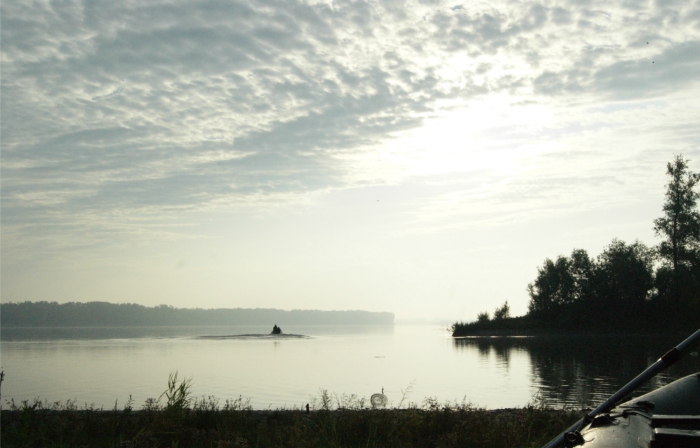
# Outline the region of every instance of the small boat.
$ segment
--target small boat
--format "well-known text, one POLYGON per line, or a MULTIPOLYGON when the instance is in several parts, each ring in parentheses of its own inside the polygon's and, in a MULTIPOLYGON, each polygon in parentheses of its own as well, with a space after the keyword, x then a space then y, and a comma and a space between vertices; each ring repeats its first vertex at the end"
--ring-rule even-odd
POLYGON ((667 447, 680 448, 700 448, 700 372, 680 379, 651 392, 621 404, 607 412, 599 414, 576 431, 567 433, 564 442, 566 447, 601 448, 663 448, 667 447))
POLYGON ((700 448, 700 373, 688 376, 635 399, 626 401, 625 397, 630 396, 634 390, 656 375, 676 362, 694 346, 700 342, 700 328, 696 332, 665 354, 635 378, 615 393, 599 406, 547 444, 543 448, 575 447, 592 448, 700 448))

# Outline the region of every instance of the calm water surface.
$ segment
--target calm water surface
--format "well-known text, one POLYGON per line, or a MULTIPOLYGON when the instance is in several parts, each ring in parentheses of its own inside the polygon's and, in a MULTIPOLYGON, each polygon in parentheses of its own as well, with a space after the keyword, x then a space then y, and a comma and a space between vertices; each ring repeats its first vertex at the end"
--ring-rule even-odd
MULTIPOLYGON (((524 406, 538 394, 554 406, 596 405, 688 335, 591 337, 474 338, 454 339, 443 329, 435 327, 405 326, 285 327, 284 332, 311 336, 305 339, 199 339, 198 336, 268 333, 269 327, 163 327, 143 328, 1 329, 1 363, 6 375, 2 388, 2 400, 25 400, 37 397, 54 401, 70 399, 111 409, 117 399, 121 408, 131 394, 137 408, 149 397, 157 398, 165 388, 169 373, 174 371, 193 380, 193 391, 196 396, 212 395, 222 399, 244 397, 257 409, 302 406, 318 396, 321 388, 333 393, 367 397, 383 389, 392 404, 397 406, 402 399, 419 404, 428 397, 442 401, 465 401, 490 408, 524 406)), ((651 382, 642 392, 700 370, 700 356, 687 357, 651 382)))

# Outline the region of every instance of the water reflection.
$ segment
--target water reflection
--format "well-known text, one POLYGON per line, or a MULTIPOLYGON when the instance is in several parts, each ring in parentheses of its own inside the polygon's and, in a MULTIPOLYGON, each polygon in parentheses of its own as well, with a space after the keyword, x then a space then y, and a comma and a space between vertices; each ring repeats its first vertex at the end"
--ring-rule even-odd
POLYGON ((520 337, 498 338, 480 337, 475 337, 473 338, 455 338, 454 341, 455 348, 460 349, 470 350, 474 347, 478 348, 479 356, 484 362, 488 362, 491 358, 495 357, 506 369, 509 367, 511 355, 517 352, 529 352, 524 346, 518 344, 518 340, 525 338, 520 337))
MULTIPOLYGON (((453 340, 454 348, 459 351, 477 350, 480 357, 487 358, 494 356, 507 367, 511 355, 519 351, 527 352, 530 359, 531 381, 547 402, 555 406, 590 407, 600 403, 654 362, 667 351, 683 340, 688 335, 616 336, 558 336, 536 337, 477 337, 457 338, 453 340)), ((681 377, 700 371, 700 356, 687 356, 641 388, 634 395, 640 395, 681 377)))

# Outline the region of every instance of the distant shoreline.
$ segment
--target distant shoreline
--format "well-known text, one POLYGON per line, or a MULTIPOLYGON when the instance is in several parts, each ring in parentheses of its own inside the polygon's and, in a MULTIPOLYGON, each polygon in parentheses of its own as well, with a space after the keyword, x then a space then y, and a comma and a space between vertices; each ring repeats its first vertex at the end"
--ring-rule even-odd
POLYGON ((333 311, 311 310, 299 310, 228 308, 211 309, 191 308, 176 308, 165 305, 150 307, 137 304, 115 304, 104 302, 75 302, 60 304, 53 302, 0 303, 0 325, 7 328, 35 327, 122 327, 187 326, 232 326, 255 325, 281 325, 394 325, 394 314, 389 312, 374 312, 359 310, 333 311))

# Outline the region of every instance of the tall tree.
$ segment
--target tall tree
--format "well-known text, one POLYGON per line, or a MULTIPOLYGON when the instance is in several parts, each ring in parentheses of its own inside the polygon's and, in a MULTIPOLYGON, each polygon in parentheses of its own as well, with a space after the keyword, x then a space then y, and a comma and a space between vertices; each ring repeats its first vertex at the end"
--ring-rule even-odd
POLYGON ((665 195, 666 199, 663 208, 664 215, 654 221, 654 229, 657 235, 665 238, 658 247, 659 254, 672 269, 672 285, 673 295, 679 302, 681 291, 680 279, 683 275, 681 271, 691 269, 699 261, 700 245, 700 214, 697 209, 697 202, 700 197, 700 193, 695 190, 700 178, 700 174, 688 171, 688 160, 684 159, 682 155, 677 155, 674 160, 667 165, 667 174, 670 178, 665 195))

